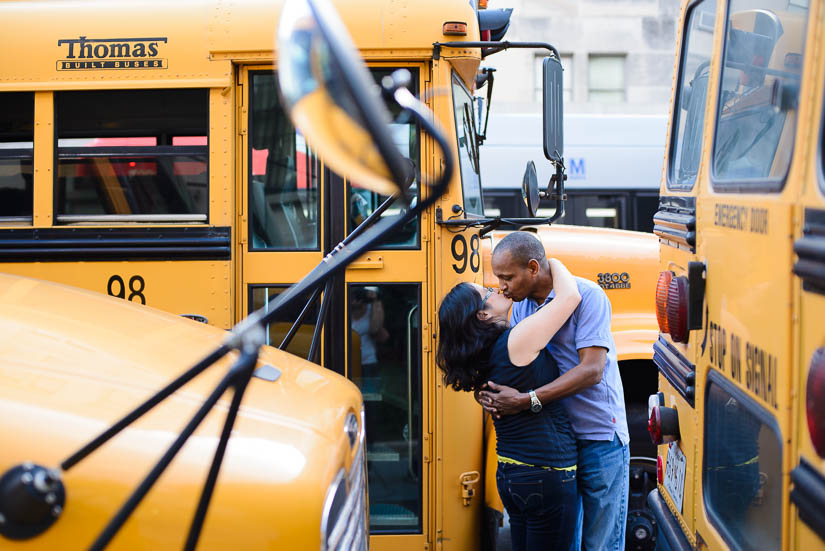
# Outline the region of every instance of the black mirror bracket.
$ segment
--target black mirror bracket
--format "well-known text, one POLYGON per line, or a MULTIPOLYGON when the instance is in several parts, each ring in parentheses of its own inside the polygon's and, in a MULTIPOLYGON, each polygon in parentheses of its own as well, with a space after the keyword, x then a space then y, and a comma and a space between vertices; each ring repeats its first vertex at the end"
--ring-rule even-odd
POLYGON ((452 41, 448 42, 437 42, 433 43, 433 59, 440 60, 441 48, 482 48, 482 58, 511 48, 524 49, 545 49, 551 52, 556 59, 560 60, 560 55, 557 49, 551 44, 542 42, 521 42, 499 41, 452 41))
POLYGON ((547 191, 541 195, 555 202, 555 212, 550 218, 548 223, 552 223, 565 215, 565 204, 567 197, 564 187, 564 183, 567 179, 567 175, 565 172, 565 167, 562 159, 560 162, 553 162, 555 168, 555 172, 551 177, 548 186, 547 191))

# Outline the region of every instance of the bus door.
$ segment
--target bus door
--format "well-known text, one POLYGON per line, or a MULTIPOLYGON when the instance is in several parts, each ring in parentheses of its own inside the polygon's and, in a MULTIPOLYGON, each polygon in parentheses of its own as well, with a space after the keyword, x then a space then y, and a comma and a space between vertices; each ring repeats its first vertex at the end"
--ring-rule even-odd
MULTIPOLYGON (((825 317, 825 256, 821 251, 825 250, 825 178, 823 174, 823 82, 821 60, 816 65, 818 76, 810 80, 816 83, 818 103, 809 113, 813 130, 807 134, 812 137, 807 147, 808 168, 799 208, 795 215, 794 242, 795 260, 792 271, 796 274, 795 285, 799 294, 799 307, 797 323, 799 329, 797 362, 799 375, 796 379, 795 393, 797 397, 795 413, 796 425, 797 457, 792 458, 790 502, 792 506, 790 520, 794 536, 793 548, 801 550, 819 548, 825 545, 825 512, 820 502, 825 493, 825 421, 823 414, 825 407, 825 329, 822 322, 825 317)), ((816 32, 823 32, 821 23, 816 32)))
MULTIPOLYGON (((346 298, 345 330, 340 337, 347 345, 346 374, 362 391, 366 416, 371 545, 373 549, 420 549, 426 547, 429 517, 428 510, 431 472, 428 466, 432 441, 428 412, 429 394, 428 366, 432 363, 432 319, 429 277, 432 267, 429 262, 430 242, 429 214, 424 214, 422 219, 413 220, 389 238, 381 247, 369 252, 348 267, 342 287, 346 298)), ((331 209, 342 213, 337 224, 347 235, 389 199, 360 187, 354 182, 346 181, 346 186, 330 185, 331 209)), ((394 144, 415 164, 415 179, 410 187, 411 195, 420 197, 422 174, 431 173, 431 167, 424 161, 428 147, 414 124, 392 112, 394 121, 391 125, 394 144)), ((376 81, 401 67, 411 72, 411 91, 420 98, 429 80, 429 70, 425 64, 371 64, 370 71, 376 81)), ((396 201, 381 216, 395 215, 403 207, 396 201)))
MULTIPOLYGON (((426 215, 401 229, 380 247, 351 264, 344 275, 332 281, 323 320, 323 351, 314 360, 354 381, 362 391, 365 403, 371 534, 380 536, 374 545, 419 550, 426 542, 428 491, 429 436, 426 392, 431 316, 428 299, 428 234, 426 215)), ((245 315, 261 307, 316 266, 341 241, 388 198, 359 187, 323 166, 301 134, 297 133, 284 113, 271 66, 244 67, 240 72, 241 172, 239 227, 241 239, 240 272, 240 310, 245 315)), ((420 133, 410 121, 398 120, 392 125, 395 144, 415 163, 416 181, 411 185, 414 195, 418 195, 424 157, 420 133)), ((309 356, 314 329, 321 311, 320 299, 310 307, 286 349, 305 358, 309 356)), ((306 304, 299 302, 268 327, 269 345, 280 346, 306 304)), ((420 96, 426 69, 423 65, 404 65, 412 72, 412 90, 420 96)), ((370 68, 377 81, 398 67, 387 64, 370 68)), ((393 203, 381 216, 396 214, 401 207, 393 203)))
MULTIPOLYGON (((240 283, 236 299, 239 315, 235 321, 266 305, 278 294, 310 272, 322 259, 322 223, 321 171, 319 163, 303 136, 295 130, 283 109, 273 68, 269 66, 242 67, 239 77, 240 89, 238 94, 240 133, 239 147, 240 195, 236 200, 238 205, 237 224, 240 241, 237 279, 240 283)), ((292 337, 286 349, 304 358, 308 357, 320 301, 316 301, 304 317, 304 322, 292 337)), ((299 303, 290 308, 268 327, 267 344, 277 347, 281 345, 305 305, 299 303)))
POLYGON ((786 490, 785 475, 792 453, 786 446, 791 429, 792 335, 792 279, 776 276, 776 266, 791 266, 793 256, 792 219, 797 192, 794 178, 798 169, 791 168, 797 124, 797 109, 807 25, 807 8, 791 6, 779 12, 772 3, 759 0, 732 0, 727 5, 720 80, 717 92, 708 182, 702 181, 698 195, 697 255, 705 265, 706 293, 703 330, 697 341, 697 406, 700 442, 696 468, 701 470, 701 486, 694 492, 704 505, 696 508, 696 534, 711 548, 779 549, 788 544, 783 524, 786 490), (787 90, 789 107, 778 108, 770 99, 774 89, 787 90))

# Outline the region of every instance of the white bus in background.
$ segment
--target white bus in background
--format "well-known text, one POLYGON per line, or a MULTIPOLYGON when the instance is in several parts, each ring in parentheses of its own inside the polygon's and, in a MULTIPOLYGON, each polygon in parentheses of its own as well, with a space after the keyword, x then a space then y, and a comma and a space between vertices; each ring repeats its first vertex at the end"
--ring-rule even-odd
MULTIPOLYGON (((665 115, 642 115, 566 114, 564 122, 564 157, 568 178, 565 184, 568 197, 563 218, 556 223, 652 231, 652 218, 658 207, 658 191, 661 178, 668 119, 665 115)), ((481 178, 486 216, 527 216, 520 192, 522 177, 527 161, 535 161, 540 189, 545 190, 553 172, 552 166, 545 158, 542 147, 542 119, 540 114, 491 114, 485 141, 480 153, 481 178)), ((543 200, 538 216, 548 216, 553 212, 550 201, 543 200)))

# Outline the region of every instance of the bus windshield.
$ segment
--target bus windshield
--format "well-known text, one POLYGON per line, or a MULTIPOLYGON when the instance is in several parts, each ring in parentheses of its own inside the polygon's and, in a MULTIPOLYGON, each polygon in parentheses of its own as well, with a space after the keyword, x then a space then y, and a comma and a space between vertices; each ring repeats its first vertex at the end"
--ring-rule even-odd
POLYGON ((455 120, 464 203, 465 213, 483 216, 483 207, 481 191, 481 182, 479 170, 479 153, 475 122, 473 111, 473 98, 454 73, 452 88, 455 120))

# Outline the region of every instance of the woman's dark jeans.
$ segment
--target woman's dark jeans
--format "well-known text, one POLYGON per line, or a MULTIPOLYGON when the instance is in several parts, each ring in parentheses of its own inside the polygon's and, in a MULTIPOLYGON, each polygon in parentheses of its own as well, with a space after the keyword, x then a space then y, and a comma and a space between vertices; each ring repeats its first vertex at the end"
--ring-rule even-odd
POLYGON ((568 551, 576 549, 575 540, 577 521, 577 491, 575 470, 564 471, 516 464, 499 463, 496 476, 498 490, 503 503, 509 514, 513 551, 542 551, 549 550, 568 551))

